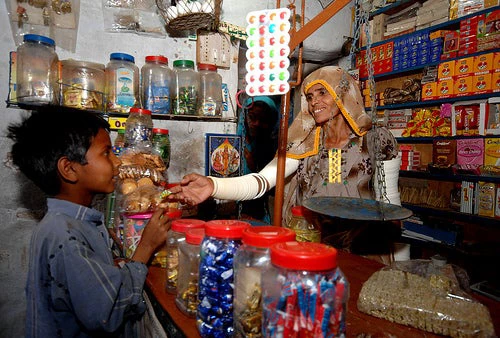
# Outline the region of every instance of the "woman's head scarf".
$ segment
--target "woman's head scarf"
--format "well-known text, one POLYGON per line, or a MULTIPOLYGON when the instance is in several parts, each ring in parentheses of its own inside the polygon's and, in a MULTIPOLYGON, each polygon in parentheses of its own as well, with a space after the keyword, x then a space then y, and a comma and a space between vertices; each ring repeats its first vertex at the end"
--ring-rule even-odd
POLYGON ((363 136, 372 126, 372 122, 371 118, 365 111, 363 103, 363 99, 358 85, 351 75, 350 75, 341 68, 336 66, 327 66, 315 70, 304 79, 301 90, 301 110, 290 127, 288 135, 287 156, 293 158, 299 159, 313 155, 318 152, 319 146, 320 127, 317 127, 314 119, 308 111, 308 104, 306 100, 306 93, 312 86, 319 83, 323 85, 337 103, 337 107, 347 122, 354 134, 358 136, 363 136))

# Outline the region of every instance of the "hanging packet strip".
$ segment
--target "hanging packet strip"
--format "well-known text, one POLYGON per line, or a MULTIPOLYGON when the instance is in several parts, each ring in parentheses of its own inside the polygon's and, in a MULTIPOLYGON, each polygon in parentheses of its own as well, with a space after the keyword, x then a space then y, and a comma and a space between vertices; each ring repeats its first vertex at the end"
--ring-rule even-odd
POLYGON ((247 73, 245 78, 247 83, 246 92, 249 96, 264 95, 281 95, 287 93, 290 88, 288 81, 290 77, 288 69, 290 62, 288 58, 290 51, 289 45, 290 37, 289 33, 290 27, 290 10, 287 8, 279 8, 272 10, 253 11, 247 14, 246 19, 248 25, 246 31, 248 36, 246 43, 248 49, 246 53, 247 60, 246 67, 247 73))

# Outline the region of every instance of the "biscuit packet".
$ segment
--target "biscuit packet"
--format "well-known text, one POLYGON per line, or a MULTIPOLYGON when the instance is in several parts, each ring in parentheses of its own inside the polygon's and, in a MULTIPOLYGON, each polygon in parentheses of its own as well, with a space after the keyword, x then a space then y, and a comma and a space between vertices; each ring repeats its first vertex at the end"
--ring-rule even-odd
POLYGON ((488 308, 474 299, 463 288, 468 289, 468 279, 465 272, 449 264, 438 263, 430 260, 411 260, 402 262, 397 262, 376 272, 364 283, 360 292, 357 304, 359 311, 400 324, 406 325, 437 334, 453 337, 495 337, 494 329, 488 308))

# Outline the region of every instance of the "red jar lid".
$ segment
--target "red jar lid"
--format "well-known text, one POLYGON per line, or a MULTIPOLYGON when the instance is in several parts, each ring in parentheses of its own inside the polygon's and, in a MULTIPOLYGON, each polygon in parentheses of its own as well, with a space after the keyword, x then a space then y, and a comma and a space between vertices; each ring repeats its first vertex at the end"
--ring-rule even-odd
POLYGON ((242 237, 243 231, 251 225, 246 222, 235 220, 214 220, 206 222, 205 231, 206 236, 220 238, 237 239, 242 237))
POLYGON ((242 240, 244 244, 256 247, 265 248, 269 248, 273 244, 277 243, 291 241, 295 241, 296 235, 294 231, 290 229, 276 226, 252 226, 247 228, 243 231, 242 240))
POLYGON ((288 269, 295 270, 319 271, 330 270, 337 267, 337 250, 330 246, 321 243, 301 242, 293 242, 289 241, 272 245, 270 250, 271 262, 276 266, 288 269))
POLYGON ((171 228, 174 231, 184 233, 191 229, 200 228, 204 228, 206 222, 201 220, 195 219, 177 219, 172 221, 171 228))
POLYGON ((182 210, 178 209, 173 209, 175 210, 170 210, 166 212, 166 215, 171 219, 177 219, 181 217, 182 215, 182 210))
POLYGON ((166 64, 168 64, 168 58, 164 56, 160 55, 156 56, 146 56, 145 59, 146 62, 156 62, 166 64))
POLYGON ((292 215, 295 216, 304 216, 308 211, 305 207, 301 206, 293 206, 291 209, 292 215))
POLYGON ((169 130, 167 129, 157 128, 153 128, 152 131, 155 134, 163 134, 167 135, 169 134, 169 130))
POLYGON ((150 110, 141 108, 133 107, 131 109, 130 107, 129 113, 136 113, 148 115, 150 115, 153 113, 150 110))
POLYGON ((201 63, 199 64, 198 65, 198 70, 206 70, 215 71, 217 70, 217 66, 212 64, 205 64, 201 63))
POLYGON ((193 245, 200 245, 205 235, 205 229, 203 228, 197 228, 195 229, 191 229, 186 232, 186 242, 193 245))

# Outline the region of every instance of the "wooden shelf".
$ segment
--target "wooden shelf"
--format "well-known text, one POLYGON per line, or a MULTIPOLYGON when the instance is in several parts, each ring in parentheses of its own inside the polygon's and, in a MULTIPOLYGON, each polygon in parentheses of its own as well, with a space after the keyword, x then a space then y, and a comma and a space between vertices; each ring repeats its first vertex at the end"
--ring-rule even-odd
POLYGON ((406 203, 402 203, 402 206, 411 210, 417 214, 423 214, 435 217, 443 218, 449 220, 460 221, 475 224, 479 224, 490 227, 498 228, 500 222, 499 218, 488 217, 464 213, 459 212, 448 209, 439 209, 425 206, 417 205, 406 203))
POLYGON ((423 179, 445 181, 459 182, 463 181, 480 182, 478 181, 496 183, 500 184, 500 176, 492 176, 457 174, 447 174, 433 173, 426 171, 412 171, 400 170, 399 173, 400 177, 414 178, 423 179))
MULTIPOLYGON (((494 97, 500 97, 500 91, 495 93, 491 93, 475 95, 464 96, 445 98, 445 99, 422 101, 410 102, 398 104, 393 104, 381 106, 377 106, 377 110, 388 109, 397 109, 412 108, 423 107, 427 106, 440 105, 446 103, 450 103, 463 101, 488 99, 494 97)), ((371 111, 371 107, 365 107, 365 111, 371 111)))

